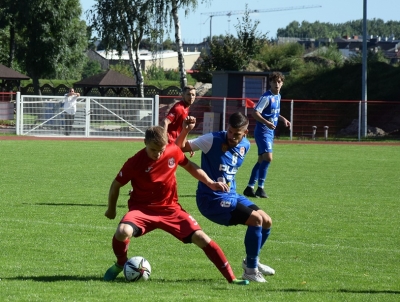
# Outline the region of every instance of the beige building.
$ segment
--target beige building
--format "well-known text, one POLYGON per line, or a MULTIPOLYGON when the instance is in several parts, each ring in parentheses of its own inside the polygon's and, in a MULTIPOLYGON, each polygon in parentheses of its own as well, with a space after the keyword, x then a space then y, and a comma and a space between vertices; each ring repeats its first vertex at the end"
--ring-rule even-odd
MULTIPOLYGON (((147 70, 150 66, 155 65, 164 69, 165 70, 178 70, 179 66, 178 59, 178 53, 174 51, 170 50, 159 52, 153 53, 149 51, 145 50, 140 50, 140 58, 141 62, 142 70, 147 70)), ((117 64, 121 61, 128 63, 129 61, 129 56, 127 51, 124 51, 120 57, 116 51, 89 51, 88 54, 89 58, 100 62, 101 66, 103 70, 109 69, 109 65, 117 64)), ((184 55, 185 69, 188 70, 193 69, 195 63, 200 56, 200 52, 184 52, 183 55, 184 55)))

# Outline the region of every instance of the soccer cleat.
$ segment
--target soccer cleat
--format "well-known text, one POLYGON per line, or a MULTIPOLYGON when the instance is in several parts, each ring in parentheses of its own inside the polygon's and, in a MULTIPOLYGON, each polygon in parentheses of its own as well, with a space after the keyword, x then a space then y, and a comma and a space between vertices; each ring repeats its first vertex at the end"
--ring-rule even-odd
POLYGON ((247 280, 235 279, 230 283, 238 285, 248 285, 249 283, 249 281, 247 280))
POLYGON ((124 268, 115 263, 107 270, 103 278, 104 281, 111 281, 115 280, 118 275, 122 272, 123 269, 124 268))
POLYGON ((246 271, 243 273, 242 278, 243 279, 251 281, 253 281, 261 283, 265 283, 267 282, 260 271, 256 270, 255 269, 255 273, 253 274, 246 273, 246 271))
MULTIPOLYGON (((258 268, 259 272, 260 272, 264 275, 273 275, 275 274, 275 270, 272 268, 266 265, 259 263, 258 264, 258 268)), ((247 267, 246 264, 246 259, 244 259, 242 263, 242 267, 245 271, 247 267)))
POLYGON ((243 195, 247 196, 248 197, 257 197, 255 191, 254 193, 254 189, 248 186, 247 186, 243 193, 243 195))
POLYGON ((268 197, 263 188, 258 187, 255 193, 256 196, 262 198, 268 198, 268 197))
POLYGON ((264 275, 273 275, 275 274, 275 270, 272 268, 266 265, 259 263, 258 264, 258 270, 264 275))

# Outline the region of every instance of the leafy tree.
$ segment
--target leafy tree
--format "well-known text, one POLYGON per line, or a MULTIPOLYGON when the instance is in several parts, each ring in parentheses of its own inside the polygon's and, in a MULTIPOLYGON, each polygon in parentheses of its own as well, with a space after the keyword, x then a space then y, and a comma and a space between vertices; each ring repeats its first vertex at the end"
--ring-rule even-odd
POLYGON ((162 44, 163 44, 163 49, 166 50, 171 50, 175 51, 177 50, 176 43, 173 41, 168 37, 166 40, 164 40, 162 44))
POLYGON ((129 77, 134 78, 134 76, 132 73, 132 71, 129 65, 127 65, 124 61, 120 60, 117 64, 110 65, 109 67, 110 69, 120 73, 129 77))
MULTIPOLYGON (((362 35, 363 19, 354 20, 343 23, 334 24, 317 21, 313 23, 310 23, 304 20, 301 24, 297 21, 292 22, 284 28, 279 28, 277 31, 277 36, 280 37, 316 38, 334 38, 344 36, 362 35)), ((392 37, 390 36, 399 37, 400 35, 400 22, 391 20, 385 23, 382 19, 373 19, 371 20, 367 20, 367 31, 369 35, 385 37, 392 37)))
POLYGON ((4 49, 0 49, 1 53, 6 57, 6 47, 8 44, 8 60, 4 60, 7 66, 13 69, 13 63, 15 55, 15 39, 18 16, 19 9, 18 8, 18 2, 11 0, 3 0, 0 4, 0 28, 3 32, 2 39, 2 45, 5 45, 4 49))
POLYGON ((230 34, 224 35, 226 36, 213 37, 210 44, 210 54, 202 53, 200 59, 194 66, 199 70, 199 73, 193 75, 196 79, 208 82, 211 82, 211 72, 217 70, 229 70, 234 71, 245 70, 249 64, 257 55, 260 51, 263 45, 267 43, 266 38, 266 34, 262 34, 257 31, 259 21, 254 22, 250 19, 248 9, 246 4, 246 10, 241 23, 238 18, 238 23, 235 27, 237 31, 237 38, 230 34))
POLYGON ((157 64, 152 64, 146 71, 145 76, 146 74, 146 79, 151 80, 165 80, 165 74, 163 68, 155 65, 157 64))
POLYGON ((172 2, 171 3, 172 8, 171 9, 171 14, 174 21, 175 33, 175 40, 178 56, 179 69, 181 77, 180 80, 180 84, 182 89, 187 83, 187 79, 185 65, 184 60, 182 43, 179 20, 178 11, 179 8, 186 8, 185 15, 187 15, 189 8, 195 9, 197 5, 197 0, 168 0, 172 2))
POLYGON ((286 43, 284 44, 275 45, 271 44, 264 44, 258 55, 257 54, 256 59, 263 62, 272 70, 279 70, 283 72, 287 72, 296 69, 300 68, 303 63, 303 59, 304 49, 300 44, 296 43, 286 43))
POLYGON ((8 45, 10 50, 9 55, 9 66, 13 65, 15 61, 32 79, 36 95, 40 93, 39 86, 39 78, 63 78, 80 75, 84 62, 84 55, 83 50, 87 47, 86 34, 86 26, 84 21, 80 20, 81 10, 79 0, 4 0, 0 7, 4 13, 0 19, 3 27, 6 26, 10 32, 8 45), (11 19, 9 14, 13 14, 11 19))
POLYGON ((247 66, 250 62, 260 51, 260 50, 266 41, 268 32, 262 34, 256 30, 260 22, 257 20, 253 23, 249 15, 248 5, 246 4, 245 8, 245 12, 242 18, 242 22, 239 21, 235 27, 237 32, 238 40, 238 53, 241 58, 241 65, 247 66))
MULTIPOLYGON (((389 60, 385 58, 384 53, 383 51, 379 50, 375 52, 370 50, 367 52, 367 62, 370 63, 376 62, 380 62, 388 64, 389 62, 389 60)), ((362 64, 363 58, 362 52, 361 51, 349 57, 347 63, 352 64, 362 64)))
POLYGON ((345 60, 343 56, 339 50, 338 49, 336 45, 332 45, 332 46, 318 48, 315 54, 315 55, 319 57, 324 58, 333 62, 334 63, 333 67, 337 67, 342 66, 345 60))
POLYGON ((145 35, 151 36, 153 30, 155 29, 152 22, 160 17, 158 12, 163 11, 164 1, 150 0, 97 0, 97 2, 88 13, 91 26, 101 35, 102 42, 105 46, 106 50, 116 49, 121 56, 123 49, 127 50, 131 67, 137 83, 139 97, 144 97, 144 83, 140 59, 139 46, 145 35))
POLYGON ((7 46, 8 48, 10 38, 9 37, 9 32, 8 27, 4 28, 0 28, 0 63, 9 67, 12 68, 12 66, 10 66, 9 61, 8 61, 10 57, 8 51, 7 46))
POLYGON ((82 78, 86 78, 97 74, 101 72, 102 71, 101 66, 99 62, 94 60, 87 60, 86 64, 84 66, 82 73, 82 78))

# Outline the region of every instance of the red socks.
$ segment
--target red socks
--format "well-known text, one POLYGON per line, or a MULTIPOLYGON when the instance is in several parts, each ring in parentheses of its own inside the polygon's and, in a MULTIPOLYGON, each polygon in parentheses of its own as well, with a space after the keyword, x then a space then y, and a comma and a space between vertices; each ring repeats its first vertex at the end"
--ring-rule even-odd
POLYGON ((236 278, 227 259, 219 245, 213 241, 210 241, 210 242, 203 250, 207 256, 214 264, 221 273, 226 279, 230 284, 236 278))
POLYGON ((128 239, 124 241, 118 241, 114 236, 112 240, 112 246, 114 253, 117 258, 117 264, 122 267, 123 267, 125 263, 128 259, 127 257, 127 253, 129 245, 130 239, 128 239))

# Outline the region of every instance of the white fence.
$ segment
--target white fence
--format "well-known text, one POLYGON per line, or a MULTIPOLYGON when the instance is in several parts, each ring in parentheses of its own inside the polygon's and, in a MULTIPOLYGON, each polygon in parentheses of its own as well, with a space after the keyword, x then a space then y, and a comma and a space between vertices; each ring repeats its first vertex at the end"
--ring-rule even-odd
MULTIPOLYGON (((146 129, 151 126, 159 124, 159 120, 163 119, 172 103, 170 99, 160 105, 160 98, 157 94, 154 98, 96 97, 92 96, 78 98, 77 111, 70 136, 87 137, 108 137, 143 138, 146 129)), ((357 137, 361 140, 361 101, 334 101, 282 100, 281 107, 281 113, 292 122, 292 128, 287 128, 280 124, 274 133, 278 136, 301 139, 318 139, 332 137, 357 137)), ((64 108, 62 106, 63 96, 44 96, 22 95, 18 91, 16 101, 16 135, 46 136, 65 136, 64 108)), ((225 130, 230 114, 238 111, 248 115, 250 136, 254 133, 255 121, 246 107, 247 102, 242 98, 208 97, 197 97, 195 102, 190 109, 190 115, 195 116, 197 120, 196 127, 191 133, 202 134, 214 131, 225 130)), ((368 101, 368 121, 372 123, 370 128, 379 127, 383 120, 389 131, 398 130, 397 113, 400 107, 400 102, 368 101)))
MULTIPOLYGON (((155 98, 133 98, 87 97, 78 97, 77 110, 71 132, 71 136, 94 137, 126 137, 139 138, 144 137, 145 130, 152 125, 158 125, 159 107, 159 99, 157 95, 155 98)), ((61 136, 65 134, 65 126, 63 102, 64 97, 58 96, 47 96, 21 95, 17 92, 16 113, 16 134, 21 135, 44 136, 61 136)))

